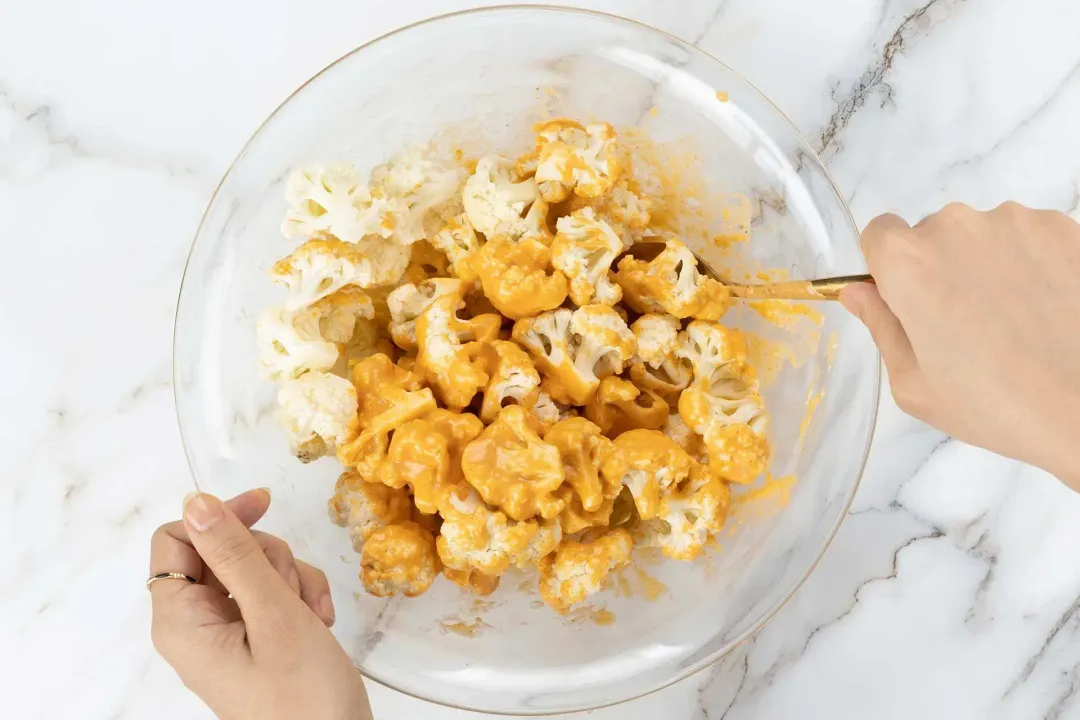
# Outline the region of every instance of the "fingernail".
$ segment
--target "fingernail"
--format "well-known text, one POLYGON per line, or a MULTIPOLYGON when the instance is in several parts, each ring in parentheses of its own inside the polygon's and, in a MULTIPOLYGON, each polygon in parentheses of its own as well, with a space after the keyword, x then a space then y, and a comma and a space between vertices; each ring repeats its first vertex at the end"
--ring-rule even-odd
POLYGON ((183 511, 184 517, 188 524, 197 531, 202 532, 208 530, 218 523, 224 516, 220 501, 211 495, 195 492, 188 495, 184 500, 184 507, 183 511))
POLYGON ((336 618, 334 607, 331 596, 329 594, 322 597, 319 602, 320 609, 323 615, 328 621, 327 625, 332 625, 336 618))
POLYGON ((267 495, 271 495, 272 497, 272 493, 270 488, 265 486, 258 489, 265 491, 267 495))

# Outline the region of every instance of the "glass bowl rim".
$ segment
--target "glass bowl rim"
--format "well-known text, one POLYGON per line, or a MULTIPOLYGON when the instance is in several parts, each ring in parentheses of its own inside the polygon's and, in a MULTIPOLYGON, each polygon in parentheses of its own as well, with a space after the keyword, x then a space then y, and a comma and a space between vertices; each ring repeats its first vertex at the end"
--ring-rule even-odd
MULTIPOLYGON (((398 27, 357 46, 326 65, 290 93, 255 129, 229 164, 212 193, 198 224, 184 265, 173 322, 172 373, 174 407, 185 457, 196 490, 200 489, 179 409, 177 339, 180 316, 188 272, 205 224, 222 188, 236 166, 265 127, 314 81, 348 59, 374 45, 419 27, 437 24, 448 19, 519 11, 587 16, 610 23, 631 26, 674 42, 691 53, 698 53, 732 74, 772 107, 788 125, 806 154, 823 174, 840 205, 851 229, 858 235, 858 227, 833 177, 794 122, 768 96, 736 70, 706 51, 673 34, 640 21, 603 11, 538 3, 525 3, 476 7, 435 15, 398 27)), ((875 347, 876 362, 873 371, 873 405, 869 415, 870 430, 859 469, 842 502, 843 509, 827 533, 825 540, 813 561, 774 605, 763 613, 753 626, 705 657, 680 670, 667 680, 623 696, 604 700, 599 704, 558 711, 559 715, 578 713, 616 705, 650 695, 689 677, 714 664, 761 631, 797 593, 821 561, 847 516, 863 477, 877 429, 877 417, 881 389, 880 356, 875 347)), ((492 710, 440 700, 404 689, 353 662, 363 677, 415 699, 454 709, 496 715, 492 710)), ((496 714, 523 717, 543 717, 551 712, 500 711, 496 714)))

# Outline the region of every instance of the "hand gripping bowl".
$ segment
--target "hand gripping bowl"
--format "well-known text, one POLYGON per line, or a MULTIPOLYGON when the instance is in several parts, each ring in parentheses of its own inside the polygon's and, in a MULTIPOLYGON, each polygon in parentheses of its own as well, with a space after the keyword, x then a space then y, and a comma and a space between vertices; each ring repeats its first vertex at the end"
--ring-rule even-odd
POLYGON ((387 35, 344 56, 310 80, 277 109, 248 142, 217 188, 198 230, 184 276, 175 326, 175 392, 183 441, 197 487, 225 498, 259 485, 272 488, 273 506, 262 527, 286 539, 297 556, 326 570, 337 606, 336 635, 364 674, 397 690, 444 705, 529 716, 610 705, 657 690, 722 658, 765 624, 795 592, 822 555, 846 513, 862 472, 874 422, 879 385, 878 356, 863 329, 838 306, 823 303, 822 343, 796 367, 786 367, 764 393, 771 417, 772 473, 797 476, 788 501, 779 511, 745 517, 706 562, 658 564, 647 569, 669 590, 653 600, 607 592, 600 600, 616 617, 611 624, 569 619, 535 604, 536 592, 505 581, 483 612, 445 580, 419 598, 382 600, 363 593, 347 532, 329 522, 325 506, 340 468, 332 458, 301 466, 271 416, 275 388, 257 377, 254 319, 282 293, 266 276, 271 263, 294 249, 279 233, 288 170, 311 162, 353 161, 362 174, 410 142, 425 141, 449 127, 472 128, 489 149, 523 147, 538 104, 553 115, 605 119, 618 127, 639 124, 649 115, 648 133, 658 140, 694 137, 707 180, 767 200, 751 234, 751 254, 765 266, 789 269, 793 277, 819 277, 857 271, 862 265, 857 233, 845 204, 814 153, 779 110, 729 68, 691 46, 646 26, 596 13, 541 7, 479 9, 429 20, 387 35), (440 620, 479 615, 486 624, 470 637, 446 631, 440 620), (806 415, 808 396, 822 392, 816 412, 806 415))

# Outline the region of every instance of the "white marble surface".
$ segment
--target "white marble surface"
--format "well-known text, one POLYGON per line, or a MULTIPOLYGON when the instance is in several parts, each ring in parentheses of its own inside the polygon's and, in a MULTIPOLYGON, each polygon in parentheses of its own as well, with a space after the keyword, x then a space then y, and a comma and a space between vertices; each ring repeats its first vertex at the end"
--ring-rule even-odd
MULTIPOLYGON (((252 130, 286 94, 321 67, 361 42, 413 20, 471 4, 447 0, 377 3, 372 0, 150 3, 129 0, 0 2, 0 229, 6 268, 0 288, 0 691, 6 718, 202 718, 210 715, 153 653, 148 636, 148 598, 142 589, 150 530, 174 516, 191 484, 182 455, 170 391, 172 319, 184 258, 200 215, 220 175, 252 130)), ((793 602, 726 669, 709 671, 650 697, 587 717, 680 720, 767 718, 1080 718, 1080 499, 1041 473, 947 439, 901 414, 886 398, 870 463, 851 515, 821 565, 793 602)), ((1075 212, 1080 194, 1080 4, 1070 0, 595 0, 587 5, 631 16, 693 41, 744 73, 788 112, 824 156, 861 223, 887 209, 915 219, 954 198, 987 207, 1007 198, 1075 212)), ((374 687, 371 692, 379 720, 469 717, 374 687)))

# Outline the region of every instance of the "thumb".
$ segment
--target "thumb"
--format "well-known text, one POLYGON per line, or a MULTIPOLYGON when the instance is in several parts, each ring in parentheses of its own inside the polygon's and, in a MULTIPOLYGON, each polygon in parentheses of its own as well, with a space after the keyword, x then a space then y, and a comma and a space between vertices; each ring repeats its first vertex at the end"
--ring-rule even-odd
POLYGON ((871 283, 856 283, 845 288, 841 293, 839 299, 842 305, 867 327, 884 360, 890 379, 894 386, 899 377, 908 373, 914 369, 916 363, 914 353, 909 339, 900 321, 881 297, 876 285, 871 283))
POLYGON ((184 502, 184 525, 191 543, 206 565, 233 597, 246 619, 251 615, 270 611, 286 602, 283 598, 296 597, 290 587, 271 564, 259 544, 248 529, 227 505, 213 495, 193 492, 184 502))

